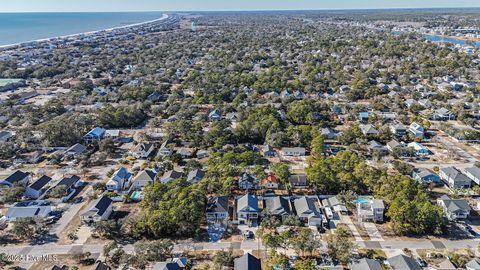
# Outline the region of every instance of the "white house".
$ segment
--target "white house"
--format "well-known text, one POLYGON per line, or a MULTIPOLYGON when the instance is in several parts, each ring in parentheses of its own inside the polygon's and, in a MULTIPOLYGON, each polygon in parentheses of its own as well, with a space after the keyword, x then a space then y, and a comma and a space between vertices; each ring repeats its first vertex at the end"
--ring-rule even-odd
POLYGON ((384 209, 385 209, 383 201, 378 199, 374 199, 373 197, 368 196, 366 197, 359 197, 356 201, 357 206, 357 210, 358 220, 363 221, 370 220, 376 222, 383 222, 384 214, 384 209))
POLYGON ((298 218, 302 221, 310 226, 321 226, 323 221, 326 221, 320 212, 318 199, 304 196, 296 199, 293 202, 298 218))
POLYGON ((470 188, 472 180, 454 167, 443 167, 445 168, 440 168, 439 173, 440 178, 445 182, 447 183, 450 188, 470 188))
POLYGON ((131 152, 130 150, 130 154, 134 157, 138 159, 144 158, 148 158, 154 149, 154 145, 152 144, 145 143, 141 143, 132 148, 131 152))
POLYGON ((478 185, 480 184, 480 168, 474 166, 470 168, 466 168, 464 171, 466 176, 469 178, 478 185))
POLYGON ((439 199, 437 200, 437 204, 442 207, 448 219, 452 220, 467 219, 469 216, 472 209, 466 201, 462 199, 452 199, 445 195, 439 199))
POLYGON ((305 148, 301 147, 295 147, 291 148, 285 147, 281 149, 281 152, 283 156, 305 156, 306 152, 305 148))
POLYGON ((247 194, 237 200, 237 218, 238 224, 247 224, 251 226, 256 226, 260 212, 258 204, 258 199, 255 195, 247 194))
POLYGON ((99 221, 106 220, 109 218, 113 210, 113 202, 109 197, 103 196, 103 197, 96 200, 91 203, 86 211, 80 214, 81 222, 84 224, 91 224, 99 221))
POLYGON ((155 171, 151 170, 144 170, 140 172, 133 178, 132 183, 132 188, 136 190, 141 190, 146 186, 154 183, 156 178, 157 174, 155 171))
POLYGON ((126 168, 122 167, 115 172, 114 173, 109 181, 107 182, 106 187, 108 191, 120 191, 126 189, 130 186, 131 180, 133 176, 133 173, 129 172, 126 168))

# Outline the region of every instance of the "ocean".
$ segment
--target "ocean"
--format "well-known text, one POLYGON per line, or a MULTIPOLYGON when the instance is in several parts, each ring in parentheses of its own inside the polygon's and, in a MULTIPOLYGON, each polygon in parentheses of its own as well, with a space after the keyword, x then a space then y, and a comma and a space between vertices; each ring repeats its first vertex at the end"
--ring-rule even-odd
POLYGON ((162 17, 162 12, 83 12, 81 13, 73 12, 71 13, 0 13, 0 46, 25 42, 35 40, 94 31, 95 31, 134 24, 158 19, 162 17))

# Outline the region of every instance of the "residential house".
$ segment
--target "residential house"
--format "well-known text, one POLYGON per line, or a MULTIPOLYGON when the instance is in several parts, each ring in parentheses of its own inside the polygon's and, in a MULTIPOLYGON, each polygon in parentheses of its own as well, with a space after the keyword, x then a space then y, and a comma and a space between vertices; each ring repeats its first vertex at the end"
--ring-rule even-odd
POLYGON ((150 156, 154 149, 154 145, 149 143, 140 143, 133 147, 133 148, 130 152, 130 154, 134 157, 138 159, 144 158, 148 158, 150 156))
POLYGON ((268 211, 269 214, 278 218, 282 220, 287 217, 291 214, 291 208, 290 201, 287 199, 283 197, 279 196, 276 196, 272 197, 264 197, 264 211, 268 211))
POLYGON ((395 135, 396 136, 401 137, 405 135, 407 131, 407 127, 400 123, 390 124, 390 129, 391 133, 395 135))
POLYGON ((344 215, 348 214, 348 210, 345 204, 340 200, 339 200, 338 196, 332 196, 327 198, 326 198, 321 201, 323 207, 327 216, 327 218, 332 219, 334 218, 334 214, 344 214, 344 215))
POLYGON ((432 116, 432 120, 440 121, 455 120, 456 116, 454 113, 449 110, 445 108, 440 108, 434 112, 432 116))
POLYGON ((284 156, 293 156, 297 157, 301 156, 305 156, 306 152, 306 149, 303 147, 295 147, 291 148, 287 147, 285 147, 281 149, 281 154, 284 156))
POLYGON ((208 117, 210 121, 217 121, 221 120, 222 115, 221 114, 220 110, 216 109, 212 110, 209 114, 208 117))
POLYGON ((55 187, 64 187, 64 188, 66 192, 67 196, 64 197, 63 200, 64 201, 68 200, 76 191, 77 188, 80 187, 81 183, 80 178, 79 176, 74 175, 70 177, 65 177, 59 181, 55 187))
POLYGON ((290 176, 289 181, 290 184, 293 189, 299 189, 306 188, 308 187, 307 176, 304 174, 294 174, 290 176))
POLYGON ((207 199, 206 212, 206 217, 208 221, 218 222, 222 222, 226 220, 228 218, 229 212, 229 200, 228 196, 212 196, 207 199))
POLYGON ((383 153, 387 151, 387 148, 385 146, 374 140, 372 140, 368 143, 367 147, 370 154, 374 153, 375 152, 383 153))
POLYGON ((473 167, 467 168, 464 171, 466 176, 469 178, 478 185, 480 185, 480 168, 476 166, 471 166, 473 167))
POLYGON ((369 196, 364 197, 360 197, 355 201, 357 205, 357 215, 359 220, 364 221, 383 222, 384 216, 384 211, 385 209, 383 201, 369 196))
POLYGON ((399 148, 403 148, 404 146, 403 144, 398 142, 399 141, 393 140, 392 140, 386 144, 386 149, 391 152, 393 152, 395 149, 399 148))
POLYGON ((88 206, 87 210, 80 214, 80 219, 83 224, 91 224, 95 223, 99 221, 107 220, 110 216, 113 210, 113 202, 108 196, 104 196, 94 201, 88 206))
POLYGON ((16 171, 3 180, 0 181, 0 186, 4 186, 11 187, 17 185, 23 185, 23 186, 27 185, 30 180, 30 176, 29 174, 19 170, 16 171))
POLYGON ((201 159, 206 158, 209 156, 208 150, 200 149, 202 150, 198 150, 196 154, 197 159, 201 159))
POLYGON ((164 173, 160 180, 161 183, 165 184, 173 180, 175 180, 181 178, 183 174, 182 173, 175 170, 171 170, 169 171, 164 173))
POLYGON ((247 173, 243 173, 240 177, 238 181, 238 185, 241 189, 245 190, 256 189, 258 188, 258 182, 257 178, 247 173))
POLYGON ((153 270, 186 270, 187 264, 187 258, 171 258, 173 259, 169 259, 164 262, 156 262, 153 267, 153 270))
POLYGON ((157 155, 158 156, 162 158, 168 157, 172 155, 173 153, 173 149, 170 147, 168 147, 169 140, 165 140, 160 147, 160 148, 157 155))
POLYGON ((398 255, 388 259, 388 263, 392 269, 393 270, 422 270, 422 269, 414 259, 410 257, 403 255, 398 255))
POLYGON ((237 114, 236 112, 229 112, 231 113, 227 113, 225 118, 228 120, 232 123, 236 123, 238 119, 237 114))
POLYGON ((202 180, 203 179, 205 175, 205 171, 204 171, 200 169, 197 169, 190 171, 187 176, 187 182, 192 183, 198 182, 202 180))
POLYGON ((317 198, 303 196, 298 198, 294 199, 293 204, 295 208, 296 213, 299 219, 306 224, 310 226, 322 226, 326 221, 320 211, 319 203, 317 198))
POLYGON ((181 148, 177 150, 177 154, 183 159, 187 159, 193 157, 195 150, 196 149, 190 148, 181 148))
POLYGON ((35 164, 39 162, 42 157, 44 152, 40 150, 36 151, 35 151, 28 153, 21 154, 16 156, 14 162, 16 164, 24 164, 28 163, 31 164, 35 164))
POLYGON ((270 189, 279 189, 280 179, 272 173, 270 173, 261 181, 261 185, 263 188, 270 189))
POLYGON ((4 131, 0 131, 0 143, 4 143, 8 141, 13 135, 12 132, 3 130, 4 131))
POLYGON ((475 258, 471 260, 465 264, 465 266, 466 270, 480 270, 480 259, 476 258, 475 258))
POLYGON ((358 115, 358 120, 362 122, 364 122, 368 121, 369 117, 369 113, 367 112, 359 112, 358 115))
POLYGON ((53 211, 53 207, 51 206, 39 205, 33 205, 31 206, 13 206, 8 209, 6 214, 5 215, 6 219, 9 221, 14 221, 19 218, 24 218, 43 219, 49 216, 52 211, 53 211))
POLYGON ((113 191, 118 192, 129 188, 131 183, 131 179, 133 178, 133 173, 129 171, 126 168, 122 167, 121 168, 114 172, 109 181, 107 182, 106 187, 108 191, 113 191))
POLYGON ((48 176, 44 175, 43 175, 33 183, 26 187, 25 193, 25 197, 26 196, 33 199, 37 199, 44 194, 47 189, 48 189, 50 181, 53 179, 48 176))
POLYGON ((358 260, 353 260, 349 265, 349 269, 352 270, 383 270, 383 269, 381 265, 378 261, 372 259, 366 258, 362 258, 358 260))
POLYGON ((106 131, 105 129, 99 127, 95 127, 86 134, 84 135, 84 139, 85 143, 89 144, 94 142, 99 141, 103 139, 106 131))
POLYGON ((324 138, 328 140, 336 140, 338 135, 336 131, 330 128, 323 128, 320 130, 320 134, 323 135, 324 138))
POLYGON ((63 159, 67 160, 70 159, 75 159, 86 152, 87 148, 86 146, 77 143, 66 150, 63 154, 63 159))
POLYGON ((262 269, 261 264, 261 260, 257 258, 249 253, 247 253, 240 257, 235 259, 234 262, 234 270, 260 270, 262 269))
POLYGON ((152 184, 155 182, 157 175, 155 171, 148 169, 140 172, 133 178, 132 183, 132 189, 137 190, 143 190, 147 185, 152 184))
POLYGON ((304 99, 305 97, 305 95, 302 91, 298 90, 294 92, 294 95, 295 99, 304 99))
POLYGON ((443 167, 445 168, 440 168, 439 175, 442 180, 451 188, 456 188, 454 189, 463 188, 470 188, 472 180, 454 167, 443 167))
POLYGON ((275 154, 275 150, 269 145, 264 145, 263 149, 263 153, 264 157, 274 157, 276 153, 275 154))
POLYGON ((463 199, 452 199, 445 195, 442 196, 442 197, 437 200, 437 204, 442 207, 448 219, 451 220, 467 219, 469 216, 472 209, 471 208, 468 203, 468 202, 463 199))
POLYGON ((104 136, 105 139, 110 139, 114 141, 118 140, 120 137, 120 130, 106 130, 104 136))
POLYGON ((105 263, 101 261, 97 261, 94 266, 93 270, 111 270, 111 267, 106 264, 105 263))
POLYGON ((433 183, 437 184, 441 183, 441 179, 440 178, 437 174, 430 170, 425 168, 417 168, 419 169, 415 169, 412 173, 412 176, 416 181, 425 183, 425 182, 429 183, 433 183))
POLYGON ((423 139, 424 137, 425 129, 419 124, 415 122, 413 122, 409 127, 408 131, 413 134, 415 138, 418 138, 423 139))
POLYGON ((428 148, 421 144, 417 142, 412 142, 408 144, 407 147, 413 148, 415 151, 415 155, 418 156, 425 156, 430 155, 430 151, 428 148))
POLYGON ((360 125, 361 132, 366 136, 372 135, 376 135, 378 134, 378 130, 371 124, 367 124, 365 125, 360 125))
POLYGON ((256 226, 260 212, 258 203, 258 199, 255 195, 247 194, 237 199, 237 218, 238 224, 244 225, 247 224, 250 226, 256 226))

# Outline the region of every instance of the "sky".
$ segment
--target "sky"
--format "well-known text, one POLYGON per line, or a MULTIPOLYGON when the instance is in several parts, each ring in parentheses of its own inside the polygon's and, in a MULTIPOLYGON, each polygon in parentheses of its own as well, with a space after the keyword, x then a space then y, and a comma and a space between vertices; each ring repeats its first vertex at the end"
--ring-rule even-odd
POLYGON ((54 12, 77 11, 200 11, 223 10, 291 10, 314 9, 365 9, 388 8, 427 8, 450 7, 480 7, 480 0, 1 0, 0 12, 54 12))

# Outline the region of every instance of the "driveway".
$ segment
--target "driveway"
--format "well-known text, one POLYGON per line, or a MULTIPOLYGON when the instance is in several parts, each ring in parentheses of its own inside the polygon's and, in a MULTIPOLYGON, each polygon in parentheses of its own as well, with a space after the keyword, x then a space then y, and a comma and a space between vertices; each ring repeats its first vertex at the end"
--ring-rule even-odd
POLYGON ((384 239, 382 237, 375 224, 370 222, 365 222, 363 224, 369 236, 371 241, 384 241, 384 239))
MULTIPOLYGON (((56 226, 52 229, 51 233, 56 235, 59 236, 62 231, 66 228, 69 223, 75 216, 75 215, 79 214, 80 209, 87 203, 87 200, 83 200, 81 203, 75 204, 65 204, 70 207, 64 212, 62 216, 57 222, 57 226, 56 226)), ((92 186, 88 186, 87 189, 84 194, 88 194, 92 189, 92 186)))
POLYGON ((346 224, 352 233, 355 239, 355 241, 363 241, 362 237, 353 223, 350 217, 346 215, 340 215, 340 219, 341 221, 340 223, 346 224))

